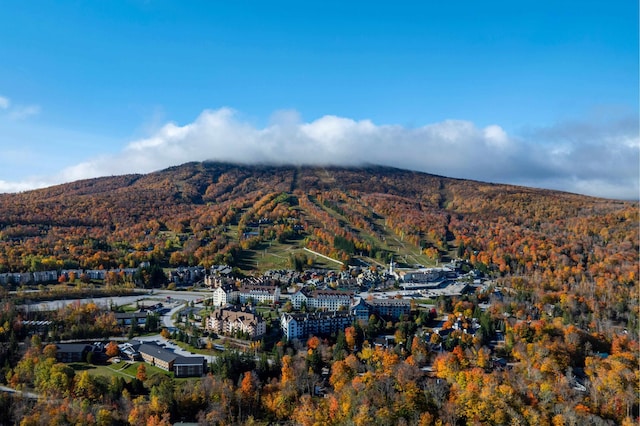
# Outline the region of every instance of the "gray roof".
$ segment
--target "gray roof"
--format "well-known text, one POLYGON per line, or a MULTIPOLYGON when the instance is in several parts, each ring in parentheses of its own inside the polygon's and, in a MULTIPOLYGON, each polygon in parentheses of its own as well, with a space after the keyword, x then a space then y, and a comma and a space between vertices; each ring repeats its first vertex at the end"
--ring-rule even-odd
POLYGON ((171 362, 176 360, 180 356, 158 345, 151 343, 143 343, 138 350, 141 354, 146 354, 152 356, 165 362, 171 362))
POLYGON ((138 350, 142 354, 146 354, 168 363, 173 361, 175 365, 202 365, 205 360, 203 356, 196 356, 192 357, 182 356, 177 354, 154 343, 143 343, 138 350))
POLYGON ((319 311, 307 313, 284 313, 283 316, 289 317, 298 321, 324 319, 342 317, 353 317, 353 315, 350 311, 347 310, 343 311, 319 311))
POLYGON ((123 313, 115 313, 114 315, 116 319, 142 318, 146 318, 149 314, 146 312, 127 312, 123 313))
POLYGON ((202 356, 187 357, 183 356, 178 356, 175 361, 173 365, 203 365, 204 363, 204 357, 202 356))
POLYGON ((379 299, 367 300, 369 301, 365 302, 371 305, 382 306, 410 306, 410 301, 405 299, 385 298, 387 299, 379 299))
POLYGON ((90 350, 90 345, 83 343, 57 343, 56 346, 58 352, 71 353, 81 353, 86 350, 90 350))

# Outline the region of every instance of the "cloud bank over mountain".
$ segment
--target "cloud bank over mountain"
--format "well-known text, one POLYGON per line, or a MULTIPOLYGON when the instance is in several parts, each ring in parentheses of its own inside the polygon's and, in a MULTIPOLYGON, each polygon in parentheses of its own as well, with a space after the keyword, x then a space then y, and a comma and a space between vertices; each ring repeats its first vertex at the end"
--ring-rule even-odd
MULTIPOLYGON (((481 128, 468 121, 449 120, 413 128, 396 125, 380 125, 372 122, 328 115, 310 122, 303 122, 295 111, 276 112, 267 126, 259 127, 242 120, 235 110, 224 108, 216 110, 205 110, 191 123, 182 126, 168 122, 148 137, 133 141, 118 153, 96 157, 63 170, 58 175, 31 182, 32 187, 93 177, 131 173, 145 173, 191 161, 215 160, 248 164, 260 163, 277 164, 354 166, 368 164, 380 164, 453 177, 557 189, 610 198, 638 199, 639 189, 640 142, 637 119, 583 123, 563 123, 549 128, 529 130, 525 136, 510 136, 498 124, 481 128)), ((30 182, 14 183, 0 181, 0 190, 8 191, 28 189, 30 182)))

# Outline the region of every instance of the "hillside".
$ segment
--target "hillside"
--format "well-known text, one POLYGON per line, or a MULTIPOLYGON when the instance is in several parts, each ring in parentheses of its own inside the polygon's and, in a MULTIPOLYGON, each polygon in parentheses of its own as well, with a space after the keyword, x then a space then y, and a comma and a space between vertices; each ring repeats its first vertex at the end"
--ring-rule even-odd
POLYGON ((347 264, 361 259, 368 264, 386 265, 391 258, 402 265, 429 264, 452 257, 464 257, 481 270, 510 279, 517 277, 519 287, 544 290, 546 296, 569 291, 589 301, 608 300, 606 317, 619 320, 617 312, 627 313, 629 301, 638 299, 638 204, 543 190, 462 180, 385 167, 345 168, 246 166, 216 163, 191 163, 144 175, 131 175, 85 180, 24 193, 0 195, 0 273, 67 268, 97 268, 134 267, 144 260, 163 266, 228 263, 248 272, 256 269, 283 268, 303 263, 338 268, 340 264, 324 260, 301 249, 307 248, 347 264))
MULTIPOLYGON (((0 321, 0 362, 8 387, 32 389, 48 397, 33 401, 0 395, 3 416, 31 424, 168 424, 179 419, 210 424, 262 424, 291 421, 297 424, 636 424, 638 419, 638 300, 638 204, 543 190, 460 180, 384 167, 338 168, 252 167, 213 163, 192 163, 154 173, 87 180, 30 192, 0 196, 0 272, 56 269, 137 267, 143 260, 154 264, 139 275, 162 275, 161 267, 227 262, 247 275, 273 268, 344 267, 348 264, 385 266, 391 258, 400 266, 430 265, 451 258, 462 258, 491 277, 488 288, 479 287, 474 294, 409 301, 410 312, 394 318, 376 314, 330 335, 310 336, 307 341, 251 341, 252 353, 217 352, 210 373, 194 382, 181 382, 161 374, 120 377, 110 377, 114 370, 89 363, 56 364, 56 345, 46 345, 22 322, 23 314, 4 290, 0 321), (385 348, 374 343, 382 336, 392 336, 396 344, 385 348), (316 395, 314 384, 321 384, 323 395, 316 395)), ((56 321, 54 329, 93 339, 124 335, 112 312, 100 311, 95 303, 71 304, 52 313, 37 312, 38 319, 56 321)), ((126 290, 135 284, 112 271, 103 282, 108 291, 126 290)), ((269 327, 279 333, 278 314, 289 309, 259 305, 258 310, 269 314, 269 327)), ((94 289, 73 278, 71 287, 65 283, 49 287, 69 296, 68 290, 94 289)), ((200 333, 199 327, 187 327, 171 337, 181 341, 200 333)), ((380 292, 378 301, 389 303, 380 292)))
MULTIPOLYGON (((561 252, 572 249, 605 248, 626 241, 632 250, 638 244, 635 234, 627 235, 637 225, 637 205, 550 191, 453 179, 385 167, 341 168, 250 167, 215 163, 192 163, 149 174, 98 178, 17 194, 0 194, 0 266, 2 270, 20 271, 54 266, 95 268, 137 264, 144 259, 166 264, 241 262, 244 256, 238 249, 255 248, 259 241, 304 239, 304 245, 342 261, 357 253, 386 262, 392 252, 403 258, 420 252, 433 259, 448 255, 453 247, 456 255, 472 257, 488 266, 491 262, 503 270, 524 272, 526 263, 549 259, 553 247, 561 252), (528 254, 520 251, 530 245, 542 246, 543 253, 528 254)), ((415 263, 427 262, 424 256, 417 255, 415 263)))

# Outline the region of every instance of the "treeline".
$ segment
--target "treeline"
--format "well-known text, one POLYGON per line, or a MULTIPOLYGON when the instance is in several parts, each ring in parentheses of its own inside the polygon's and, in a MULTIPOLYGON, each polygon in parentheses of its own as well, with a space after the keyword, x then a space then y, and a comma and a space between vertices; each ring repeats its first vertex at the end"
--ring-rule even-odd
MULTIPOLYGON (((355 256, 369 256, 385 263, 404 243, 407 252, 419 252, 434 261, 456 256, 465 259, 479 270, 496 278, 539 309, 560 309, 570 321, 589 331, 613 331, 615 326, 637 329, 640 315, 638 276, 638 203, 605 200, 557 192, 451 179, 389 168, 249 167, 215 163, 191 163, 154 173, 88 180, 19 194, 0 194, 0 273, 70 269, 104 269, 136 267, 145 261, 158 268, 170 266, 225 264, 241 267, 245 255, 267 241, 299 244, 347 264, 355 256), (401 242, 392 249, 387 238, 401 242)), ((145 286, 157 285, 146 280, 145 286)))
POLYGON ((640 357, 639 343, 623 333, 612 336, 585 332, 564 324, 561 317, 546 316, 537 320, 518 319, 521 314, 506 315, 510 302, 496 304, 484 317, 478 311, 478 299, 439 301, 450 306, 450 321, 466 323, 475 314, 505 333, 505 343, 493 353, 483 337, 464 332, 447 338, 452 344, 442 352, 423 333, 436 334, 428 327, 433 318, 430 311, 419 311, 392 324, 375 320, 365 327, 355 324, 334 336, 312 336, 305 341, 280 342, 268 353, 222 352, 210 367, 211 373, 198 380, 179 382, 164 374, 148 374, 146 368, 139 367, 135 378, 93 375, 55 361, 55 347, 31 338, 25 355, 5 376, 11 386, 27 389, 47 397, 36 401, 2 398, 4 422, 28 425, 51 424, 171 424, 177 421, 196 421, 202 424, 266 424, 279 422, 306 425, 364 425, 369 424, 394 425, 525 424, 549 425, 566 424, 634 424, 638 417, 638 380, 636 367, 640 357), (385 347, 373 344, 373 335, 395 331, 396 346, 385 347), (499 355, 508 361, 500 363, 494 355, 499 355))

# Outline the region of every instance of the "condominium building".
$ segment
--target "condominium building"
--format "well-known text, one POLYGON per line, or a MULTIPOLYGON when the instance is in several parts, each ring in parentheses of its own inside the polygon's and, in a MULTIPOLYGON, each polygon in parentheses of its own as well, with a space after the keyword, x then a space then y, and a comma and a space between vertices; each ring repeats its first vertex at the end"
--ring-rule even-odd
POLYGON ((261 316, 244 308, 218 308, 206 319, 205 328, 218 334, 229 335, 233 335, 239 332, 248 334, 251 339, 259 338, 266 333, 266 323, 261 316))
POLYGON ((300 338, 305 338, 310 335, 329 335, 343 330, 352 324, 356 319, 354 315, 349 311, 341 312, 333 311, 335 312, 292 313, 284 313, 281 317, 281 328, 285 337, 289 340, 300 338))
POLYGON ((254 303, 272 304, 280 302, 280 288, 277 286, 243 284, 239 290, 238 296, 240 303, 246 303, 250 301, 254 303))
POLYGON ((377 299, 367 300, 366 302, 370 307, 370 312, 381 317, 389 319, 398 319, 403 315, 409 315, 411 311, 411 301, 404 299, 399 299, 392 298, 388 299, 377 299))
POLYGON ((353 297, 353 293, 333 290, 310 290, 306 288, 303 288, 291 296, 291 300, 292 306, 296 309, 300 309, 303 305, 310 309, 314 309, 330 311, 335 311, 343 309, 348 309, 352 302, 353 297))
POLYGON ((227 283, 215 288, 212 293, 212 305, 215 307, 220 307, 225 306, 228 304, 236 303, 239 299, 239 292, 236 286, 232 283, 227 283))

